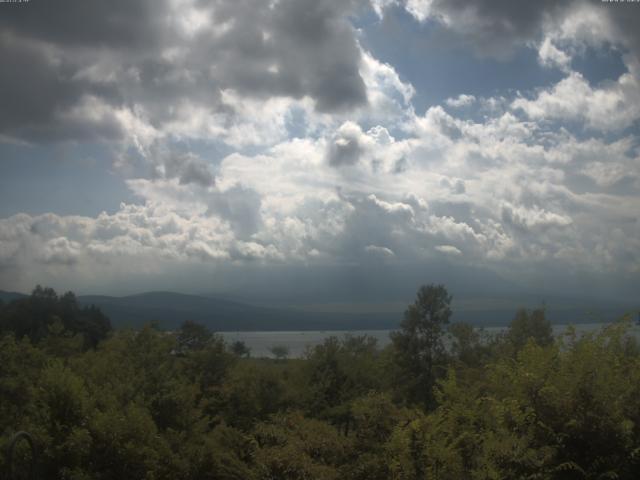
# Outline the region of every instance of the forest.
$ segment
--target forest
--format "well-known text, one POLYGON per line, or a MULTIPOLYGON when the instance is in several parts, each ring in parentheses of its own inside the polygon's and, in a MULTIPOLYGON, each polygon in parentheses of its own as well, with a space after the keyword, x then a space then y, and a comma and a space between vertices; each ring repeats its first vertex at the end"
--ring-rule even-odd
POLYGON ((517 479, 640 479, 640 347, 631 332, 631 318, 624 318, 594 333, 578 335, 571 327, 555 338, 543 309, 516 311, 510 325, 500 334, 490 335, 467 324, 451 322, 451 296, 443 285, 424 285, 418 291, 388 346, 381 349, 371 337, 332 337, 306 352, 303 358, 253 358, 243 343, 226 344, 221 336, 186 318, 179 331, 164 331, 151 323, 140 329, 112 329, 108 318, 95 307, 80 307, 73 293, 59 295, 50 288, 37 287, 29 297, 0 305, 0 475, 4 479, 11 468, 15 478, 27 478, 32 458, 26 442, 17 443, 11 463, 6 453, 15 432, 29 431, 37 448, 34 478, 79 480, 166 479, 310 480, 517 479))

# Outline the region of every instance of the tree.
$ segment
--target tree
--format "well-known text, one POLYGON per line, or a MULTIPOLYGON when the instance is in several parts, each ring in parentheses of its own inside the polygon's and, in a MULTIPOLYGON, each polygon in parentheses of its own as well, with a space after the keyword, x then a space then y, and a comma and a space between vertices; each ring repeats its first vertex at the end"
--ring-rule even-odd
POLYGON ((275 345, 269 349, 273 356, 278 360, 282 360, 286 359, 289 355, 290 351, 288 347, 283 345, 275 345))
POLYGON ((291 398, 286 398, 286 386, 280 365, 269 362, 239 362, 230 372, 224 383, 222 390, 224 397, 223 413, 226 424, 249 431, 257 420, 266 420, 268 416, 284 409, 291 404, 291 398))
POLYGON ((343 425, 347 432, 351 421, 350 405, 353 400, 372 391, 381 390, 384 378, 382 374, 382 367, 375 339, 369 336, 355 336, 347 335, 341 340, 334 336, 326 338, 322 343, 311 348, 307 352, 304 367, 304 377, 307 383, 307 391, 309 395, 309 409, 316 415, 322 418, 329 419, 335 424, 343 425))
POLYGON ((72 335, 81 334, 84 338, 84 348, 94 348, 101 341, 107 337, 111 330, 110 320, 96 306, 80 307, 75 296, 71 291, 59 297, 52 288, 44 288, 38 285, 29 297, 15 300, 5 307, 0 322, 0 330, 13 332, 18 338, 27 337, 35 344, 48 336, 51 326, 58 321, 62 324, 63 331, 72 335))
POLYGON ((454 358, 466 366, 474 368, 481 367, 489 356, 489 350, 487 346, 486 337, 482 329, 478 330, 468 323, 462 322, 457 322, 450 325, 448 329, 450 340, 450 351, 454 358))
POLYGON ((109 318, 103 314, 99 308, 94 305, 88 307, 84 307, 79 311, 77 323, 77 328, 72 328, 71 331, 83 334, 85 339, 85 347, 94 348, 98 345, 98 343, 106 338, 111 330, 111 324, 109 318))
POLYGON ((181 326, 178 335, 178 344, 182 353, 186 353, 188 351, 195 351, 204 349, 211 341, 213 336, 207 327, 199 323, 187 320, 181 326))
POLYGON ((250 355, 251 350, 247 346, 245 342, 240 340, 238 340, 233 342, 231 346, 231 350, 236 356, 248 358, 250 355))
POLYGON ((544 309, 540 308, 530 312, 525 309, 520 309, 510 324, 506 336, 509 341, 516 351, 522 349, 529 339, 533 339, 536 344, 543 347, 553 344, 553 331, 550 323, 546 318, 544 309))
POLYGON ((256 457, 264 469, 263 479, 295 480, 311 479, 318 480, 336 480, 344 477, 339 474, 339 466, 353 459, 353 455, 347 438, 335 428, 322 421, 307 418, 297 411, 284 414, 278 414, 271 417, 270 421, 258 424, 253 433, 260 448, 256 453, 256 457))
POLYGON ((434 401, 432 390, 437 377, 436 366, 443 361, 445 352, 443 343, 444 327, 449 323, 449 319, 452 313, 450 307, 452 297, 443 285, 432 285, 424 285, 418 290, 416 301, 405 310, 404 319, 401 323, 401 330, 391 334, 394 350, 394 361, 399 371, 397 376, 398 386, 405 389, 409 401, 413 403, 419 403, 428 408, 433 406, 434 401))

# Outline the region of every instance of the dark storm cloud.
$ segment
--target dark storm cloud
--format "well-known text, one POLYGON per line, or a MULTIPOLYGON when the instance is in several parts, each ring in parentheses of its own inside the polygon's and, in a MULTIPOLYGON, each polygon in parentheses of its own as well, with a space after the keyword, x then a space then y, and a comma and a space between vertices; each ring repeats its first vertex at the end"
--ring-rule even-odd
MULTIPOLYGON (((540 27, 544 20, 560 15, 573 2, 569 0, 540 0, 536 1, 518 0, 479 0, 471 2, 464 0, 433 0, 428 7, 429 16, 439 18, 453 31, 481 55, 504 57, 509 55, 517 48, 524 43, 539 38, 541 32, 540 27)), ((419 11, 417 16, 428 12, 419 7, 413 7, 419 11)), ((412 2, 408 2, 408 9, 412 8, 412 2)))
POLYGON ((358 71, 360 52, 354 40, 352 29, 346 18, 355 5, 353 1, 283 0, 274 22, 275 29, 284 44, 288 44, 288 55, 282 55, 283 65, 287 59, 287 69, 295 70, 297 66, 304 68, 306 87, 318 103, 318 108, 323 111, 339 110, 366 103, 366 92, 364 83, 358 71))
POLYGON ((44 0, 31 0, 27 4, 3 6, 0 18, 0 28, 17 34, 68 47, 75 46, 87 47, 92 46, 113 48, 118 47, 128 49, 157 43, 162 35, 167 34, 162 29, 169 4, 169 0, 60 0, 56 1, 44 0))
POLYGON ((359 2, 332 0, 281 0, 272 6, 267 2, 224 0, 215 4, 214 15, 219 23, 227 22, 228 30, 220 39, 213 39, 204 32, 200 37, 199 55, 213 56, 225 67, 219 72, 225 83, 246 94, 282 95, 300 98, 306 95, 313 97, 319 111, 331 111, 348 109, 366 103, 366 89, 359 72, 360 52, 355 39, 353 29, 346 16, 353 12, 359 2))
POLYGON ((59 122, 61 113, 68 111, 78 104, 84 94, 110 95, 104 87, 75 78, 78 67, 64 58, 57 58, 40 43, 22 39, 6 32, 0 32, 0 61, 3 66, 3 72, 0 76, 0 133, 7 135, 39 140, 77 138, 87 139, 119 137, 122 133, 118 123, 108 118, 96 118, 92 125, 68 119, 64 122, 59 122))
POLYGON ((440 19, 457 37, 451 41, 462 40, 482 56, 507 57, 523 45, 541 40, 545 23, 559 23, 568 15, 586 6, 598 8, 603 18, 609 18, 619 34, 616 40, 622 42, 638 56, 640 52, 640 10, 637 4, 631 3, 603 2, 599 0, 477 0, 472 2, 465 0, 434 0, 426 7, 420 3, 406 2, 407 8, 419 18, 427 14, 431 18, 440 19))
POLYGON ((0 134, 28 141, 67 139, 116 138, 124 136, 126 125, 119 124, 109 110, 143 108, 146 122, 158 129, 175 118, 175 105, 186 102, 224 116, 233 123, 234 108, 221 103, 220 91, 231 88, 245 96, 263 98, 282 96, 295 98, 312 97, 319 111, 341 111, 365 104, 367 100, 365 85, 359 73, 360 51, 348 16, 357 7, 356 3, 337 0, 283 0, 273 3, 262 1, 183 1, 119 0, 108 2, 69 0, 49 2, 35 0, 23 5, 3 4, 0 19, 0 60, 4 69, 0 85, 0 134), (89 97, 97 100, 89 111, 78 108, 89 97), (95 112, 99 105, 105 111, 95 112))
POLYGON ((602 11, 602 15, 609 15, 612 19, 621 36, 624 40, 630 50, 634 53, 636 57, 640 59, 640 6, 636 3, 602 3, 599 7, 602 11))

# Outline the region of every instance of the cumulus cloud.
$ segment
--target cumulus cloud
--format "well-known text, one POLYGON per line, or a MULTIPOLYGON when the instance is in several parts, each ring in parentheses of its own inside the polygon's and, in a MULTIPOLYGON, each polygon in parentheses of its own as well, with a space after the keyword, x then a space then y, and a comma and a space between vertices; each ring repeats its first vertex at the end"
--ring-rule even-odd
POLYGON ((408 12, 421 22, 432 20, 439 23, 456 34, 475 49, 479 54, 500 57, 508 56, 519 46, 536 39, 540 32, 542 24, 550 17, 557 16, 573 2, 548 0, 533 2, 523 0, 504 1, 486 0, 471 2, 460 0, 408 0, 405 5, 408 12))
POLYGON ((366 138, 360 127, 352 122, 347 122, 339 128, 334 139, 330 143, 327 153, 327 158, 330 165, 337 166, 354 165, 359 161, 360 157, 365 151, 367 147, 367 143, 366 138))
POLYGON ((316 1, 240 2, 225 0, 202 2, 194 0, 160 1, 139 0, 110 2, 108 6, 99 6, 75 0, 65 0, 52 5, 38 1, 26 8, 7 8, 0 20, 0 60, 13 67, 3 76, 0 126, 6 135, 30 141, 70 139, 86 139, 86 135, 113 140, 127 136, 127 128, 116 112, 125 112, 138 118, 144 117, 153 128, 165 133, 179 121, 180 108, 193 102, 220 121, 233 122, 235 111, 222 98, 222 91, 231 90, 250 98, 282 97, 296 99, 310 98, 319 112, 344 111, 367 104, 367 89, 360 73, 361 52, 348 16, 359 2, 327 0, 316 1), (95 98, 103 113, 97 114, 95 108, 79 109, 85 98, 95 98), (69 113, 75 109, 77 115, 70 120, 69 113))
POLYGON ((455 98, 448 98, 445 102, 448 106, 456 108, 464 107, 472 105, 476 99, 473 95, 461 94, 455 98))
POLYGON ((556 67, 567 72, 570 69, 571 57, 565 52, 556 47, 553 42, 549 37, 546 37, 539 46, 538 53, 540 63, 546 67, 556 67))
POLYGON ((592 88, 584 77, 576 72, 571 72, 568 76, 551 88, 542 91, 533 99, 520 98, 515 100, 512 105, 516 109, 521 109, 529 117, 538 120, 558 120, 581 121, 591 128, 606 131, 625 129, 633 124, 640 116, 640 86, 639 79, 630 73, 624 74, 616 81, 600 88, 592 88))
MULTIPOLYGON (((482 0, 471 2, 460 0, 405 0, 404 7, 419 22, 435 22, 454 35, 453 40, 462 42, 482 56, 487 56, 503 59, 512 55, 518 48, 538 46, 540 60, 543 65, 559 67, 566 70, 573 54, 583 45, 599 46, 604 42, 621 45, 632 52, 636 59, 640 58, 640 37, 637 26, 640 19, 640 12, 632 2, 591 2, 579 0, 547 0, 532 2, 525 0, 502 1, 498 0, 482 0), (570 53, 558 47, 556 41, 569 47, 570 53)), ((382 13, 389 2, 377 3, 378 11, 382 13)))
POLYGON ((177 179, 181 185, 195 184, 205 188, 214 185, 214 177, 208 164, 196 155, 190 152, 183 153, 179 152, 167 151, 163 149, 159 149, 154 152, 153 159, 155 164, 154 169, 154 176, 165 179, 177 179))
POLYGON ((213 192, 208 198, 208 208, 207 213, 210 215, 216 215, 228 222, 238 238, 244 239, 249 237, 259 231, 262 226, 262 219, 260 210, 262 200, 259 194, 253 190, 240 185, 235 185, 225 191, 213 192))
POLYGON ((143 271, 152 276, 184 266, 216 272, 227 266, 272 265, 330 266, 336 264, 421 265, 430 262, 464 262, 499 272, 512 279, 528 269, 560 268, 598 272, 640 272, 636 251, 640 251, 640 154, 634 126, 640 117, 639 70, 632 59, 637 35, 617 10, 566 2, 472 2, 429 0, 376 0, 371 4, 380 17, 402 4, 415 18, 459 37, 479 54, 505 58, 524 45, 535 49, 542 65, 562 71, 562 80, 529 92, 499 92, 494 98, 460 93, 416 113, 414 87, 362 45, 351 17, 367 2, 326 0, 264 2, 228 0, 115 1, 87 16, 87 2, 67 0, 55 5, 35 1, 30 9, 14 9, 0 20, 0 58, 14 67, 0 78, 0 131, 3 139, 45 144, 52 141, 107 142, 137 202, 94 217, 18 214, 0 220, 0 288, 20 274, 27 285, 49 278, 89 279, 94 271, 115 278, 143 271), (617 79, 593 85, 571 66, 581 46, 608 43, 625 46, 627 71, 617 79), (218 151, 216 159, 203 152, 218 151))

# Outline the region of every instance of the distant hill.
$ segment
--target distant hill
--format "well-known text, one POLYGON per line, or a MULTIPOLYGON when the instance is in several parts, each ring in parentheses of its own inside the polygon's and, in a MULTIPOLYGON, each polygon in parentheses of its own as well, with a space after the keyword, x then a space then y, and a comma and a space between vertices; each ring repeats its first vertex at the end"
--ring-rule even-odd
MULTIPOLYGON (((371 311, 324 311, 299 305, 294 308, 286 305, 261 306, 210 296, 189 295, 170 292, 150 292, 141 294, 120 297, 96 295, 78 296, 78 302, 83 305, 96 305, 110 318, 114 328, 139 327, 149 322, 156 322, 161 327, 167 329, 177 329, 184 321, 189 320, 204 324, 214 331, 267 331, 358 330, 396 329, 403 317, 403 312, 410 301, 398 303, 394 308, 377 309, 375 305, 370 306, 371 311)), ((535 308, 541 306, 541 299, 536 297, 525 297, 505 296, 501 298, 476 297, 454 298, 452 322, 464 321, 476 326, 505 326, 512 320, 518 307, 535 308)), ((624 313, 637 312, 637 306, 612 302, 600 302, 561 298, 553 298, 546 303, 547 317, 554 324, 604 323, 617 319, 624 313)), ((0 291, 0 299, 6 303, 27 296, 21 293, 0 291)))
MULTIPOLYGON (((214 331, 271 331, 304 330, 368 330, 397 328, 407 305, 400 306, 394 311, 369 312, 365 313, 316 311, 297 308, 255 306, 246 303, 213 297, 181 294, 170 292, 152 292, 122 297, 95 296, 79 296, 81 304, 94 304, 102 309, 111 319, 114 326, 139 326, 150 321, 157 321, 162 328, 175 329, 185 320, 192 320, 206 325, 214 331)), ((452 322, 465 321, 477 326, 505 326, 512 320, 519 307, 534 308, 542 306, 539 299, 521 297, 508 299, 499 300, 482 298, 454 300, 452 322)), ((600 323, 612 321, 632 310, 630 305, 592 301, 589 306, 574 299, 554 298, 547 305, 547 316, 552 323, 600 323)))
POLYGON ((78 296, 79 303, 86 305, 95 304, 109 317, 115 327, 131 326, 136 327, 152 321, 157 322, 162 328, 173 329, 179 327, 184 321, 189 320, 204 324, 214 331, 262 331, 295 330, 334 330, 383 329, 396 328, 398 317, 392 314, 361 314, 309 312, 294 310, 265 308, 221 299, 168 292, 151 292, 142 294, 122 297, 98 296, 78 296))
POLYGON ((15 292, 11 292, 1 291, 0 289, 0 300, 5 303, 8 303, 14 300, 27 297, 27 295, 21 293, 15 292))

